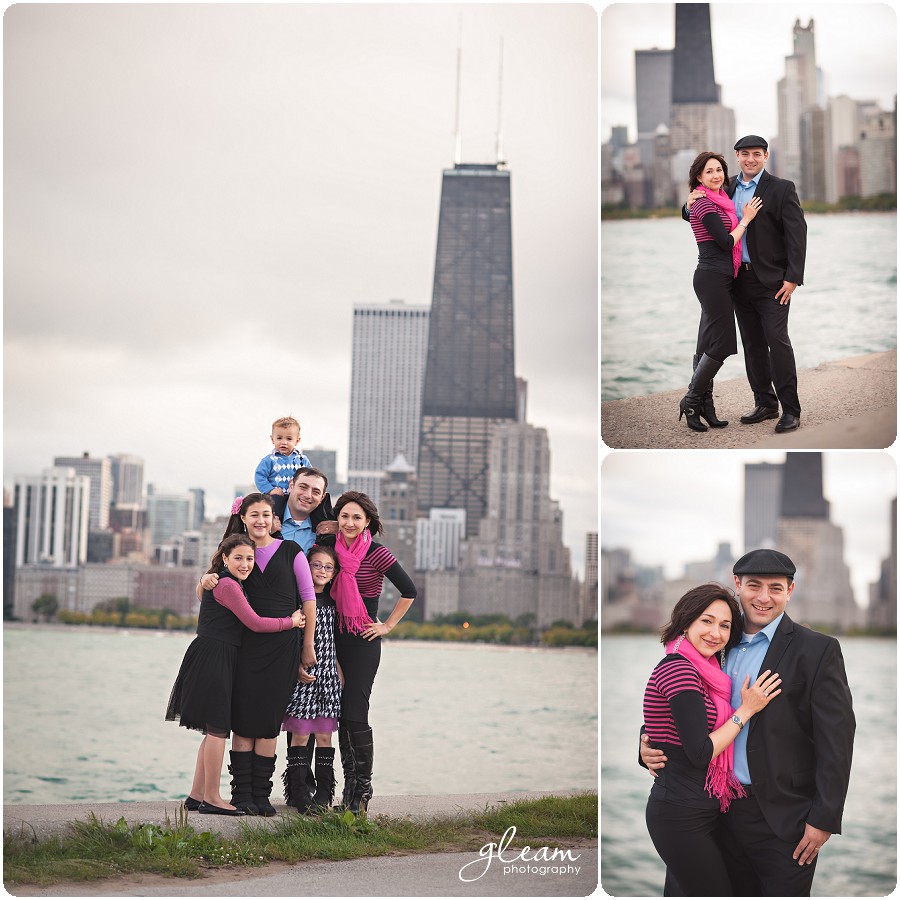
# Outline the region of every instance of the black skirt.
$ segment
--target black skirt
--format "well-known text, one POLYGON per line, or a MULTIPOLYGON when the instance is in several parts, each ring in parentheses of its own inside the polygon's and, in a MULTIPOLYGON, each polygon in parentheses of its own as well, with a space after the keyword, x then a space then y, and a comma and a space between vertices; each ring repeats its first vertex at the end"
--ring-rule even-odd
POLYGON ((219 737, 228 737, 231 729, 232 713, 232 691, 238 650, 236 646, 206 636, 198 636, 192 641, 186 652, 171 692, 166 713, 166 720, 171 721, 179 720, 181 726, 219 737))

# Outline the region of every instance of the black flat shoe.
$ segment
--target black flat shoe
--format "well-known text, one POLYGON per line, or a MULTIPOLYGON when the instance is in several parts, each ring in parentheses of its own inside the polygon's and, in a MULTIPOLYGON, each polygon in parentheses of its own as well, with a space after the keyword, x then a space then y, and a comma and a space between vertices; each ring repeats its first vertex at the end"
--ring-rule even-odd
POLYGON ((777 408, 769 408, 757 406, 749 413, 741 416, 739 421, 743 424, 755 424, 770 419, 778 418, 779 413, 777 408))
POLYGON ((775 432, 780 433, 795 430, 799 427, 800 421, 800 417, 786 412, 780 419, 778 423, 775 427, 775 432))
POLYGON ((202 802, 193 798, 189 795, 183 802, 184 807, 189 811, 197 811, 199 808, 202 802))
POLYGON ((245 811, 240 809, 229 809, 221 808, 205 802, 201 802, 197 811, 201 814, 208 814, 230 816, 242 816, 246 815, 245 811))

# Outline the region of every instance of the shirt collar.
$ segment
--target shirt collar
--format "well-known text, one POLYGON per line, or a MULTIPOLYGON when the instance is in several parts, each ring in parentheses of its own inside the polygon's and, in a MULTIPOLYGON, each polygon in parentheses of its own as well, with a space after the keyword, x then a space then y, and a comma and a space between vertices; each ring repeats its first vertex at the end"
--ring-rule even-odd
POLYGON ((759 180, 765 170, 764 166, 749 182, 743 182, 743 174, 742 170, 738 169, 737 184, 746 188, 752 185, 757 188, 759 180))
POLYGON ((783 612, 779 616, 754 635, 747 635, 746 631, 742 635, 741 643, 752 643, 758 633, 764 634, 768 642, 771 642, 778 627, 785 613, 783 612))
POLYGON ((294 447, 290 454, 285 455, 280 453, 273 446, 273 450, 271 456, 275 457, 280 456, 284 456, 288 458, 302 455, 300 450, 298 447, 294 447))
POLYGON ((309 517, 298 521, 293 519, 288 506, 285 506, 285 512, 287 513, 286 517, 282 520, 283 526, 289 523, 300 529, 308 529, 312 527, 309 517))

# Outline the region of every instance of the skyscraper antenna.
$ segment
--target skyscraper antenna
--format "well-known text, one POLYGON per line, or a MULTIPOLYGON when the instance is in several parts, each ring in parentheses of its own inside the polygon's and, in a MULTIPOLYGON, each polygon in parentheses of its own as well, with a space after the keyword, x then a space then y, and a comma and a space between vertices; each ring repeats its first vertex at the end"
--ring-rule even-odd
POLYGON ((453 161, 455 165, 461 164, 461 146, 460 123, 460 93, 461 71, 461 49, 462 27, 462 17, 460 13, 459 19, 457 53, 456 84, 455 133, 453 161))
POLYGON ((496 159, 498 166, 504 163, 502 144, 502 96, 503 74, 503 39, 501 35, 500 42, 500 52, 498 89, 497 135, 496 142, 496 159))

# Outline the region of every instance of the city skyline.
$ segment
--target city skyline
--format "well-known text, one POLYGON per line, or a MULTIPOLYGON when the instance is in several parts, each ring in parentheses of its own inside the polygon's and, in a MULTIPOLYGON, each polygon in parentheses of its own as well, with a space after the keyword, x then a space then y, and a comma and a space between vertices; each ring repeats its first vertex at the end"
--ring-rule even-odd
MULTIPOLYGON (((730 542, 735 560, 743 553, 743 509, 744 467, 746 463, 784 462, 784 451, 735 451, 699 454, 689 451, 618 452, 607 456, 602 466, 600 549, 628 548, 636 565, 663 566, 666 579, 681 577, 685 564, 715 557, 719 542, 730 542)), ((830 503, 830 520, 844 529, 844 557, 850 569, 855 601, 863 608, 868 602, 868 585, 878 579, 881 562, 889 553, 891 501, 896 495, 896 465, 890 454, 848 451, 823 453, 824 496, 830 503)))
POLYGON ((275 417, 292 414, 302 422, 302 447, 335 447, 341 475, 347 471, 353 305, 402 299, 413 305, 430 304, 442 171, 453 162, 457 39, 462 30, 460 125, 463 162, 496 161, 500 46, 503 38, 502 150, 513 177, 513 250, 516 290, 516 373, 529 383, 529 421, 549 431, 553 464, 551 490, 565 514, 565 539, 580 570, 585 533, 596 529, 597 482, 597 13, 586 5, 511 5, 282 6, 19 6, 5 17, 6 203, 5 430, 4 481, 48 467, 55 455, 136 453, 146 461, 145 480, 166 489, 205 488, 207 513, 229 508, 233 485, 249 482, 275 417), (53 423, 53 446, 44 450, 37 423, 53 423))
MULTIPOLYGON (((747 5, 711 3, 711 23, 716 81, 722 86, 722 104, 735 110, 737 134, 761 134, 770 141, 777 136, 777 83, 784 75, 784 59, 793 53, 792 28, 798 17, 805 26, 810 18, 815 20, 817 66, 823 70, 825 96, 847 95, 859 100, 876 100, 884 110, 891 110, 897 90, 897 31, 895 11, 888 4, 861 4, 845 5, 802 2, 794 4, 755 4, 751 23, 744 21, 747 5)), ((601 21, 601 141, 607 141, 614 125, 628 125, 630 141, 637 138, 634 75, 634 51, 675 46, 674 4, 646 3, 615 3, 603 10, 601 21)))

